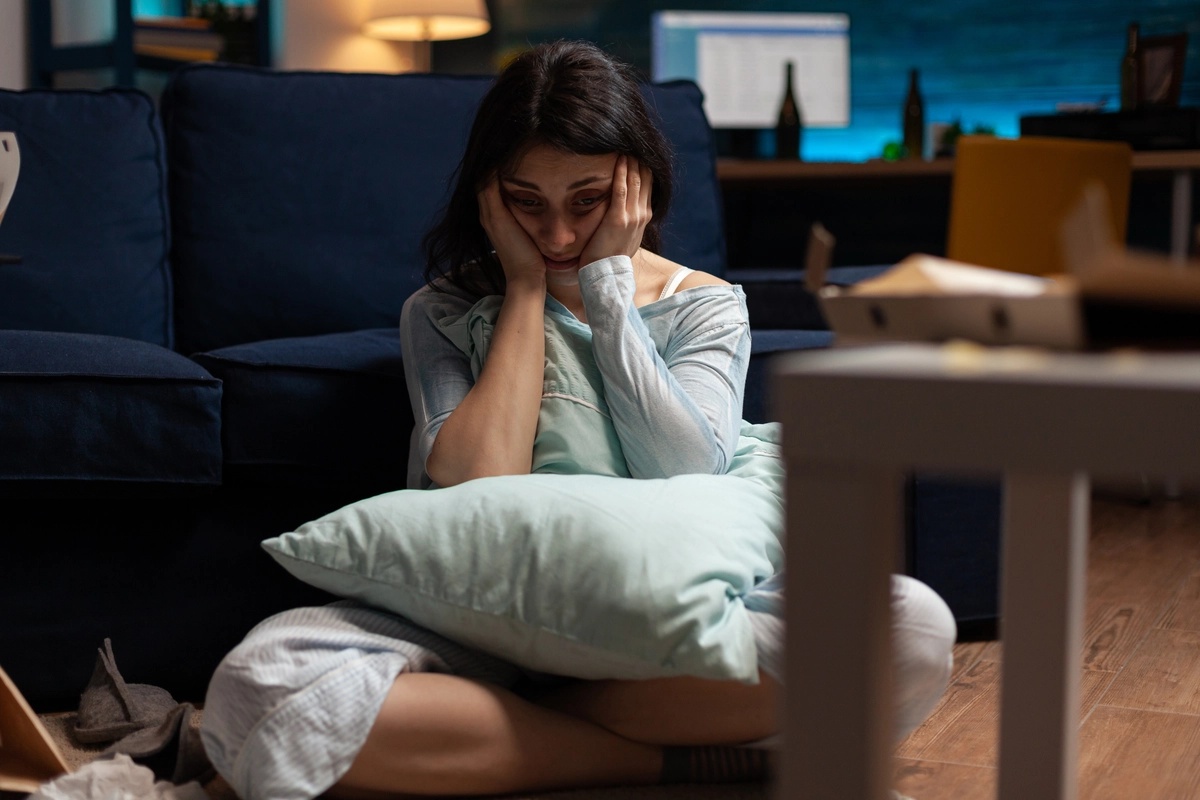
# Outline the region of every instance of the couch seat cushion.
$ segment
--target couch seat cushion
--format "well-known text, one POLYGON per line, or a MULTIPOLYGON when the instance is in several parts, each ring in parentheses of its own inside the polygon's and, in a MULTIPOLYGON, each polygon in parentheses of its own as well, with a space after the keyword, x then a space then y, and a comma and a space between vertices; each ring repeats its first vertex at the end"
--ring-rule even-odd
POLYGON ((103 485, 161 484, 183 486, 212 486, 221 482, 220 410, 221 383, 192 361, 163 347, 131 339, 91 334, 0 330, 0 489, 15 490, 14 484, 51 487, 59 483, 103 485))
POLYGON ((307 337, 279 339, 234 346, 195 355, 194 359, 224 383, 224 448, 228 480, 297 481, 357 481, 381 491, 405 486, 409 440, 413 422, 403 371, 398 329, 385 328, 307 337))

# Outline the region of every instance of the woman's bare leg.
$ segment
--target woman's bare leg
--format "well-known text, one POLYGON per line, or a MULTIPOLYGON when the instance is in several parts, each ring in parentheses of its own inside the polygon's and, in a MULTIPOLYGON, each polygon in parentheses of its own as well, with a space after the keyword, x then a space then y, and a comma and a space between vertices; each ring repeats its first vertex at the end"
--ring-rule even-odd
POLYGON ((633 742, 585 720, 523 700, 507 690, 450 675, 423 673, 401 675, 394 683, 366 741, 349 770, 329 794, 333 796, 357 797, 369 793, 432 795, 494 794, 620 784, 645 784, 657 782, 662 771, 662 750, 657 746, 633 742))
POLYGON ((665 678, 635 681, 578 681, 553 690, 536 699, 539 704, 588 720, 625 738, 661 745, 723 745, 750 742, 766 738, 779 731, 778 708, 779 684, 760 670, 760 682, 754 685, 687 677, 665 678))

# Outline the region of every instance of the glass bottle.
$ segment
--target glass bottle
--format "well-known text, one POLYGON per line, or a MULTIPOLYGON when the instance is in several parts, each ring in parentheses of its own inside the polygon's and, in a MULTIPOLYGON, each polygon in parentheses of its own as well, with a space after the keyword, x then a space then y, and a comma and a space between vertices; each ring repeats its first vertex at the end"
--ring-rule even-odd
POLYGON ((796 97, 794 86, 794 62, 788 61, 785 68, 785 87, 775 130, 776 150, 776 159, 799 159, 802 125, 800 107, 796 97))
POLYGON ((920 91, 918 70, 914 68, 910 70, 909 87, 904 106, 903 117, 903 142, 907 159, 921 159, 924 155, 925 128, 923 99, 920 91))
POLYGON ((1120 74, 1120 106, 1123 111, 1133 110, 1140 105, 1139 90, 1139 27, 1138 23, 1131 23, 1128 27, 1126 49, 1121 61, 1120 74))

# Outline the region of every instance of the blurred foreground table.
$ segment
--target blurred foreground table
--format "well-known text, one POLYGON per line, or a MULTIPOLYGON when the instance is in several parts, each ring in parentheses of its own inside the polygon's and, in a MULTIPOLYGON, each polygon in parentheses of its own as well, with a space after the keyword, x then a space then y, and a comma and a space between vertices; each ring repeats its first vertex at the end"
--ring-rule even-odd
POLYGON ((889 669, 889 575, 895 568, 903 522, 902 481, 913 468, 1005 474, 1001 624, 1004 646, 1001 690, 999 788, 1000 800, 1075 800, 1077 793, 1078 718, 1089 501, 1089 473, 1114 477, 1140 473, 1200 479, 1200 354, 1073 354, 967 345, 895 344, 792 354, 775 362, 772 389, 773 418, 782 420, 787 468, 787 617, 788 637, 783 754, 775 800, 884 800, 892 783, 893 713, 889 669))

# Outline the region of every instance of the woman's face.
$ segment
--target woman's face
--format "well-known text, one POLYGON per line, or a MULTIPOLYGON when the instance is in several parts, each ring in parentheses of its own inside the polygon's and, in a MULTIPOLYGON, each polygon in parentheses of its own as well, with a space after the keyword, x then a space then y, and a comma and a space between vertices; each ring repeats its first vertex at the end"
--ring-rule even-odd
POLYGON ((501 175, 500 186, 506 204, 517 221, 542 254, 549 284, 566 285, 577 284, 580 256, 602 221, 608 208, 617 154, 583 155, 567 153, 543 144, 530 148, 511 173, 501 175))

